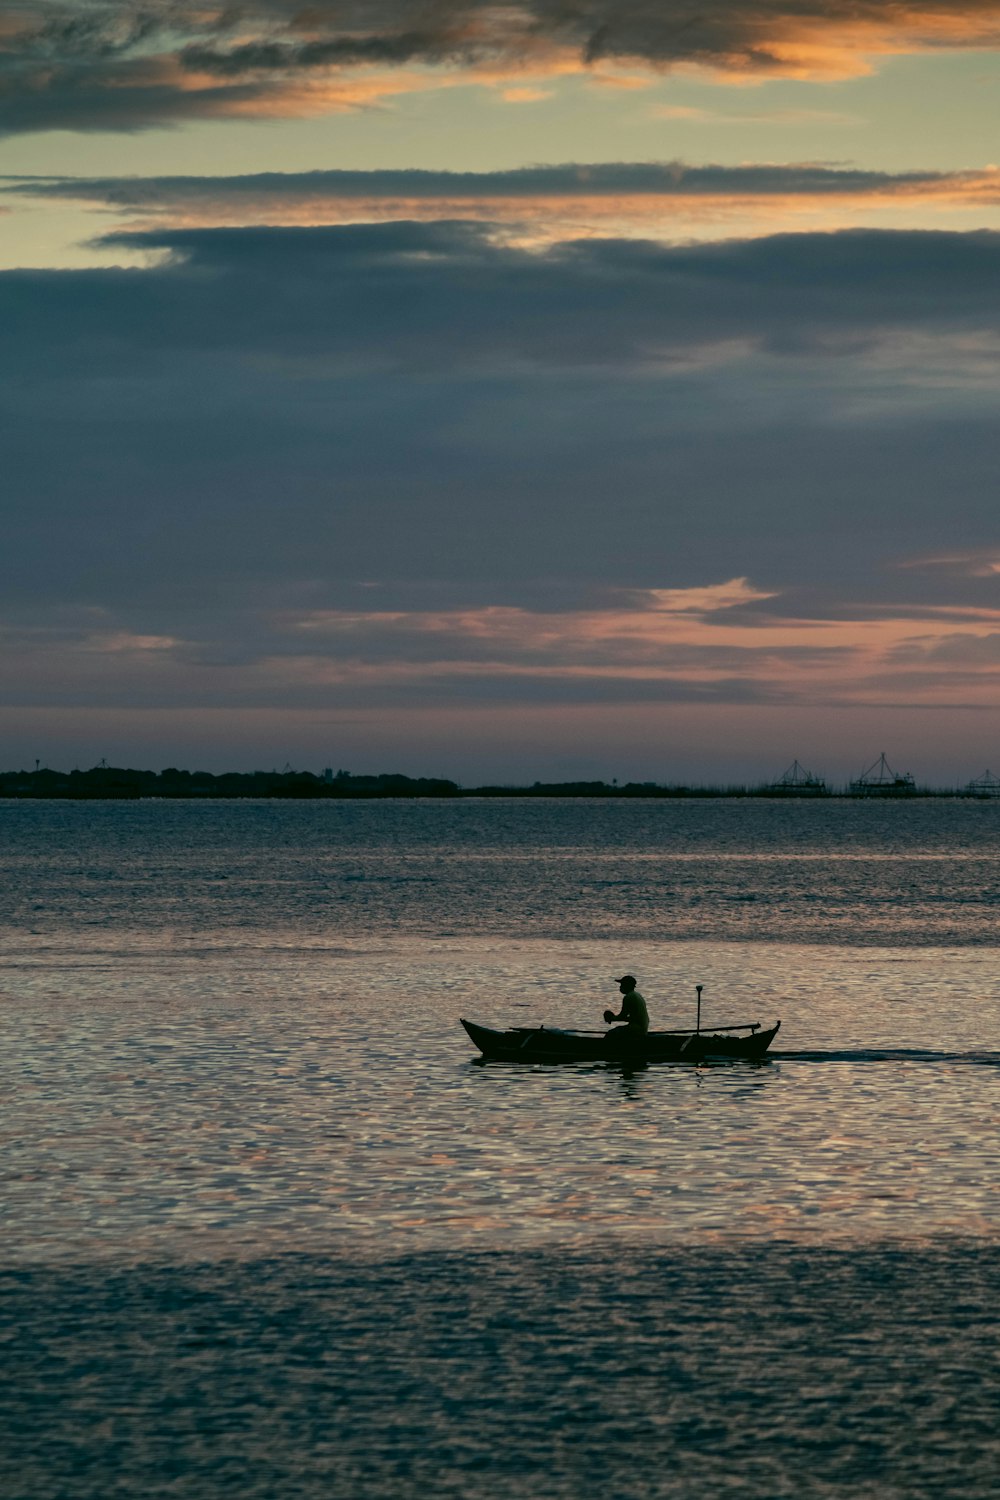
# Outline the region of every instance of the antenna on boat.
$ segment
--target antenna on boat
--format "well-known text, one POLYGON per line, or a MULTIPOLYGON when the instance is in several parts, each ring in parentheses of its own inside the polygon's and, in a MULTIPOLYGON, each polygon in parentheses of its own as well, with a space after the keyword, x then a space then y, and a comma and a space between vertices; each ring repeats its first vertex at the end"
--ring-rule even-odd
POLYGON ((702 984, 696 984, 697 1000, 696 1035, 700 1033, 701 998, 703 988, 702 984))

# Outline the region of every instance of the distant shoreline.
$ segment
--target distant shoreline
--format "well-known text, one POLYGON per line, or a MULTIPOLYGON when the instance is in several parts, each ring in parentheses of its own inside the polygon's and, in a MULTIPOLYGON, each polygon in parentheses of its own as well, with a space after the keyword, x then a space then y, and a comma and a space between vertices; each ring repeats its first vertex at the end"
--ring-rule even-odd
POLYGON ((995 792, 966 788, 936 788, 912 784, 841 788, 784 786, 779 783, 711 785, 662 784, 650 782, 608 783, 600 781, 537 782, 526 786, 487 784, 469 788, 444 778, 414 778, 401 774, 357 775, 340 770, 336 775, 287 770, 213 774, 170 769, 160 772, 103 766, 84 771, 60 772, 45 768, 0 773, 0 798, 23 800, 253 799, 258 800, 337 800, 547 798, 634 800, 748 799, 784 801, 877 800, 908 801, 920 798, 947 798, 990 802, 1000 800, 995 792))

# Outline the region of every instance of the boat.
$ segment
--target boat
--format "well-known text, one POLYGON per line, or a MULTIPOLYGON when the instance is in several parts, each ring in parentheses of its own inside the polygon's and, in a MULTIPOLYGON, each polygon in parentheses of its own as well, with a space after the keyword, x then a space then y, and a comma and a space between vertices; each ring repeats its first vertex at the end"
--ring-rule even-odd
POLYGON ((825 780, 802 767, 797 760, 785 771, 780 779, 764 787, 764 793, 769 796, 817 797, 829 795, 825 780))
POLYGON ((849 794, 853 797, 901 797, 917 795, 914 779, 911 773, 899 773, 889 767, 884 751, 878 760, 857 778, 849 783, 849 794))
POLYGON ((601 1062, 616 1061, 631 1064, 669 1062, 694 1064, 717 1060, 761 1060, 780 1028, 780 1021, 765 1029, 758 1023, 747 1023, 707 1030, 651 1031, 636 1039, 624 1035, 625 1027, 599 1033, 541 1026, 497 1030, 461 1018, 461 1025, 485 1058, 514 1062, 531 1063, 601 1062))
POLYGON ((967 783, 965 790, 967 795, 983 799, 988 798, 1000 798, 1000 780, 988 768, 982 776, 967 783))

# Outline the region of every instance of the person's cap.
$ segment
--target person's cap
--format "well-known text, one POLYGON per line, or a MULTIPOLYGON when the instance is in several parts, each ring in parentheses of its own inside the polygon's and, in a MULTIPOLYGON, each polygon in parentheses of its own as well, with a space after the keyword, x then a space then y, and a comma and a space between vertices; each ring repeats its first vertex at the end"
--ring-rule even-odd
POLYGON ((629 983, 633 986, 636 986, 636 980, 634 976, 630 975, 626 975, 614 982, 620 984, 629 983))

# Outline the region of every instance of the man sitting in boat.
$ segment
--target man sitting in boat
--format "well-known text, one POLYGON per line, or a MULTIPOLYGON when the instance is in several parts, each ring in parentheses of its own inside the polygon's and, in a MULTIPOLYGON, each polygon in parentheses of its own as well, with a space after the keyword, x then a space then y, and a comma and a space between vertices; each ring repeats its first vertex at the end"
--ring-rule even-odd
POLYGON ((617 981, 622 997, 621 1009, 617 1014, 608 1009, 604 1010, 604 1020, 609 1023, 618 1022, 626 1023, 608 1034, 609 1041, 614 1045, 627 1044, 643 1041, 649 1030, 649 1016, 645 999, 636 987, 635 976, 627 975, 617 981))

